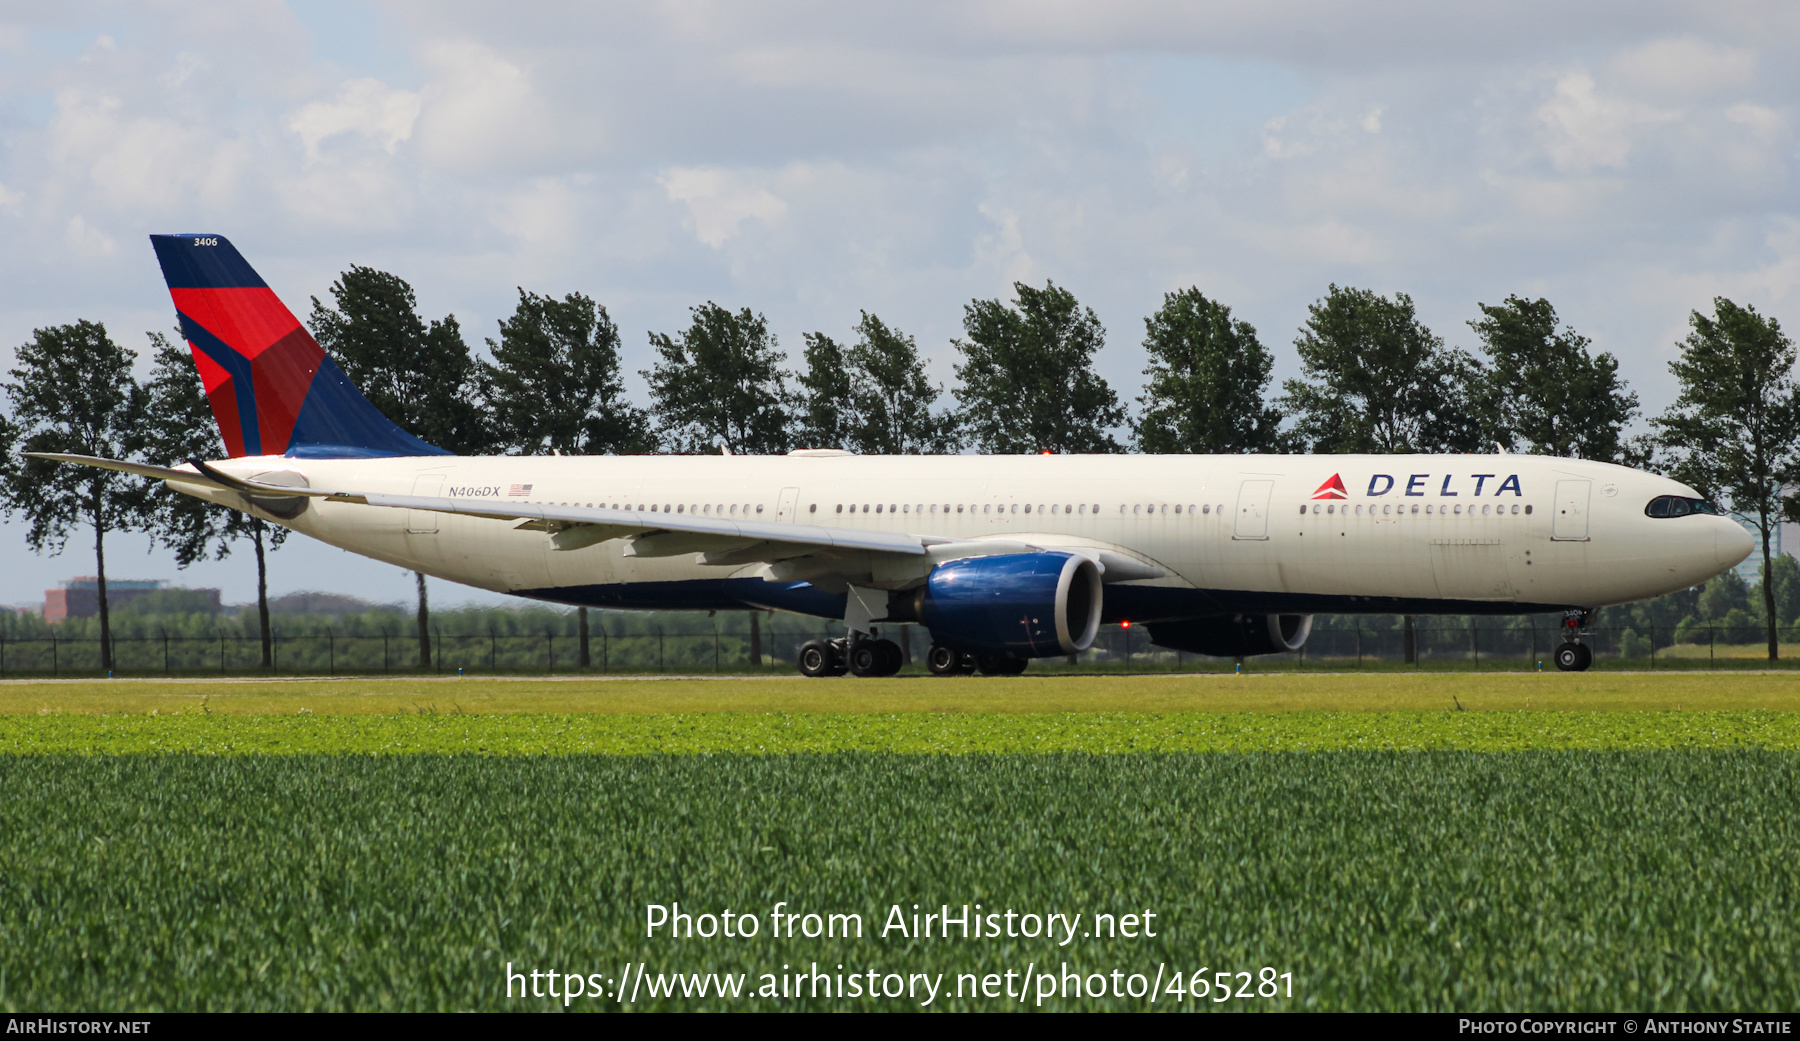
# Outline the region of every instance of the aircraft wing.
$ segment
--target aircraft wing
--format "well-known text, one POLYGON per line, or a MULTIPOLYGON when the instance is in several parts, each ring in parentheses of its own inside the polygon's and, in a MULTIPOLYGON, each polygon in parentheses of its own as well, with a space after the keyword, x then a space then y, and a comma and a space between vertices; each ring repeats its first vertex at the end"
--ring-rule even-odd
MULTIPOLYGON (((823 575, 838 572, 843 556, 870 553, 897 561, 930 556, 925 565, 962 556, 1058 549, 1091 557, 1110 583, 1163 577, 1164 571, 1114 552, 1083 547, 995 540, 967 540, 780 522, 736 520, 683 514, 530 503, 505 504, 489 499, 430 497, 271 484, 231 476, 200 460, 191 460, 187 470, 65 453, 24 453, 28 456, 97 467, 171 481, 227 489, 264 498, 307 497, 381 507, 520 521, 516 527, 547 532, 557 550, 572 551, 615 539, 631 539, 625 555, 644 558, 699 554, 701 563, 720 566, 786 561, 803 570, 823 575), (814 557, 810 565, 796 559, 814 557)), ((917 569, 907 564, 905 575, 917 569)))
POLYGON ((272 484, 231 476, 200 460, 190 461, 193 471, 68 453, 23 453, 31 457, 78 464, 202 486, 221 488, 268 498, 306 497, 399 509, 420 510, 501 520, 519 520, 519 527, 549 532, 557 549, 574 550, 617 538, 633 538, 628 556, 657 557, 699 553, 721 558, 736 557, 745 562, 783 558, 824 551, 881 553, 911 557, 924 556, 928 545, 954 540, 886 532, 853 530, 792 523, 736 520, 669 513, 527 503, 506 504, 487 499, 428 497, 272 484))

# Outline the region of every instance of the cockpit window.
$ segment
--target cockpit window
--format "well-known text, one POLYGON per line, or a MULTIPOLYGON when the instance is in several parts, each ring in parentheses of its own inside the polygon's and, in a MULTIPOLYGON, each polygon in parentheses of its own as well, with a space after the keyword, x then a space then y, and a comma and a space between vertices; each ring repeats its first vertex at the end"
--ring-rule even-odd
POLYGON ((1715 505, 1705 500, 1675 496, 1659 496, 1650 501, 1645 510, 1647 516, 1654 518, 1668 518, 1685 516, 1693 514, 1722 515, 1722 511, 1715 505))

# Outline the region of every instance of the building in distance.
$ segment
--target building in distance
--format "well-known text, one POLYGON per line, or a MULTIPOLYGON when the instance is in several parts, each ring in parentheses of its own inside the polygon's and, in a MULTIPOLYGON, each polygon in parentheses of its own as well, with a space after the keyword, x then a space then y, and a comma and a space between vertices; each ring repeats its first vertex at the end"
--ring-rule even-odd
MULTIPOLYGON (((221 608, 220 590, 216 588, 170 588, 166 580, 109 579, 107 584, 109 604, 113 610, 124 610, 140 613, 218 613, 221 608)), ((59 588, 46 590, 43 615, 46 622, 54 623, 73 618, 97 617, 99 610, 98 578, 92 576, 79 576, 59 583, 59 588)))

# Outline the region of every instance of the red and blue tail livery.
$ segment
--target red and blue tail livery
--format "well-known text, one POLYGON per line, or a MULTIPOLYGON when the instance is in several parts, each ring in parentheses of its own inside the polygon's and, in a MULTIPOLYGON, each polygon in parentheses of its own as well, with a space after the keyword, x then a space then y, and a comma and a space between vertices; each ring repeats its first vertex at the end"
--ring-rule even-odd
POLYGON ((324 458, 442 455, 448 453, 409 434, 382 415, 356 387, 225 237, 207 234, 150 236, 229 457, 272 455, 324 458))

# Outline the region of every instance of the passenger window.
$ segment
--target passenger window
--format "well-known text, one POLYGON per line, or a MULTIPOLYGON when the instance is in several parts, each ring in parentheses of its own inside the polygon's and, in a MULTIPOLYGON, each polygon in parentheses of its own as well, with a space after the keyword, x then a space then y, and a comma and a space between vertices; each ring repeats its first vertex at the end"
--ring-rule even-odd
POLYGON ((890 513, 897 512, 897 504, 888 504, 888 512, 890 513))
POLYGON ((1534 508, 1530 505, 1526 505, 1524 509, 1525 514, 1528 515, 1532 514, 1534 508))
POLYGON ((763 504, 757 504, 755 508, 755 512, 759 514, 764 512, 764 508, 763 504))
POLYGON ((843 504, 837 504, 835 512, 839 514, 843 513, 843 504))
MULTIPOLYGON (((817 509, 817 504, 809 504, 809 513, 816 513, 817 509)), ((736 507, 734 504, 731 509, 732 514, 736 512, 736 507)))

